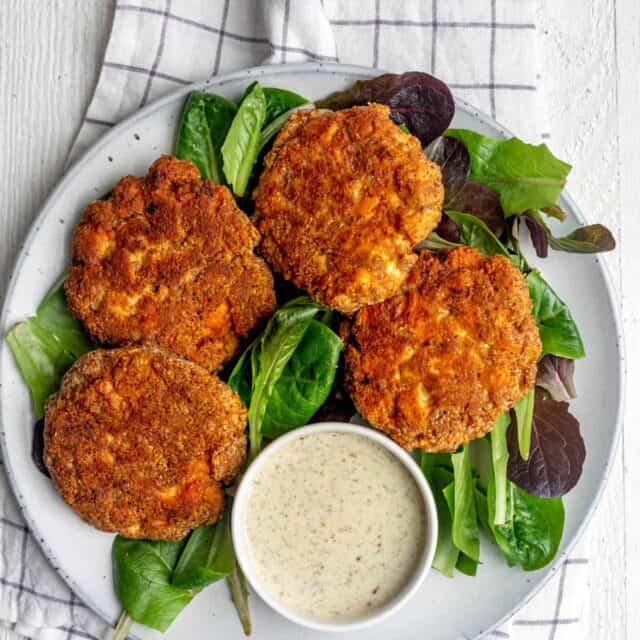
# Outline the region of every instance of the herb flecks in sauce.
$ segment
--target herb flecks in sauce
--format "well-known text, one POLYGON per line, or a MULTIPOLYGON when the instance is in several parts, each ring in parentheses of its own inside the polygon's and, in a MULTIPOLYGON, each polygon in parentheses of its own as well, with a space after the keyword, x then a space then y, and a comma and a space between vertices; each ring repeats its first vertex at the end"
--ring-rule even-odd
POLYGON ((404 465, 378 443, 358 434, 327 432, 305 436, 288 443, 270 459, 255 477, 248 504, 247 529, 251 557, 264 588, 287 607, 303 615, 327 622, 341 622, 361 617, 383 606, 400 593, 416 571, 426 541, 426 518, 423 500, 416 483, 404 465))

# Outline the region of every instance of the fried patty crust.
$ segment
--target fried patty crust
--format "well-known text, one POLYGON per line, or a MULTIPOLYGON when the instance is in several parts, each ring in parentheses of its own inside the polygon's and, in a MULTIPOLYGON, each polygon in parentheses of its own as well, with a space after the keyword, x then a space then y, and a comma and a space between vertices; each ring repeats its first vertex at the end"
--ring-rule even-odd
POLYGON ((425 157, 417 138, 407 134, 390 120, 389 107, 373 104, 334 112, 323 110, 303 110, 292 115, 282 129, 265 161, 265 167, 254 194, 256 209, 254 220, 262 236, 260 251, 272 267, 299 288, 306 289, 314 300, 349 314, 365 305, 382 301, 400 290, 417 258, 413 251, 414 246, 428 236, 440 220, 444 193, 440 168, 425 157))
POLYGON ((155 346, 131 346, 109 350, 96 350, 81 357, 64 376, 60 391, 49 399, 46 406, 44 459, 54 482, 63 498, 81 518, 101 530, 121 533, 124 537, 157 540, 180 540, 194 527, 216 521, 224 508, 224 494, 220 483, 229 483, 241 468, 246 452, 245 422, 247 413, 237 394, 217 377, 198 365, 155 346))
POLYGON ((342 328, 348 344, 346 350, 347 387, 358 410, 372 425, 386 432, 408 451, 417 448, 431 452, 450 452, 490 431, 499 415, 509 409, 534 386, 536 374, 536 362, 541 353, 541 342, 532 312, 532 305, 526 280, 505 256, 484 256, 474 248, 462 247, 438 254, 423 252, 408 279, 406 291, 382 303, 361 309, 353 320, 342 328))
POLYGON ((252 253, 260 236, 246 215, 239 210, 228 188, 202 180, 195 164, 164 155, 152 165, 144 178, 124 177, 117 184, 108 200, 93 202, 84 212, 73 237, 73 263, 65 287, 70 311, 83 322, 93 337, 102 344, 118 345, 130 342, 151 342, 164 347, 211 370, 217 370, 240 350, 241 342, 264 316, 271 314, 276 307, 272 274, 264 261, 252 253))

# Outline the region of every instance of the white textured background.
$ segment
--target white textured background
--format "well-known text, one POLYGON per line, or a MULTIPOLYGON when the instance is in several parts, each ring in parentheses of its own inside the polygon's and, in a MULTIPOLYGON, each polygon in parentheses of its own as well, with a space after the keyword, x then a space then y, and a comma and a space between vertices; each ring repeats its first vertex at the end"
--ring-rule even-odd
MULTIPOLYGON (((636 640, 640 635, 640 536, 635 528, 640 525, 635 488, 640 486, 640 409, 635 403, 635 390, 640 390, 640 369, 633 355, 640 350, 640 246, 640 215, 636 190, 640 185, 640 0, 541 0, 539 24, 549 119, 550 146, 556 154, 575 165, 570 180, 570 190, 589 221, 608 224, 618 239, 618 250, 607 257, 622 306, 626 332, 629 398, 623 442, 603 500, 586 536, 592 562, 590 600, 585 608, 588 619, 586 640, 636 640)), ((66 155, 92 93, 111 22, 110 0, 0 0, 0 289, 0 304, 4 293, 6 277, 30 225, 45 198, 62 174, 66 155)))

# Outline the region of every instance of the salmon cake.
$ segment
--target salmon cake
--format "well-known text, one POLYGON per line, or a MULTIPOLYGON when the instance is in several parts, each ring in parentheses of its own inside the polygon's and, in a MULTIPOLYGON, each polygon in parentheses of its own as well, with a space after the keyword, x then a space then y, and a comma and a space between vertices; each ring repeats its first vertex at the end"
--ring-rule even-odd
POLYGON ((342 329, 346 342, 346 385, 358 410, 369 423, 388 434, 407 450, 420 449, 431 452, 450 452, 490 431, 499 415, 511 408, 534 386, 537 360, 541 354, 541 342, 532 312, 532 305, 527 284, 521 272, 503 255, 485 256, 474 248, 462 247, 441 253, 423 252, 408 278, 406 291, 382 303, 361 309, 342 329))
POLYGON ((282 129, 265 160, 265 168, 254 193, 255 207, 254 220, 262 236, 260 251, 272 268, 298 287, 307 290, 314 300, 345 313, 351 313, 363 306, 379 302, 399 292, 417 258, 413 250, 416 244, 425 239, 440 221, 444 193, 440 168, 425 157, 417 138, 403 131, 391 121, 389 107, 374 104, 337 111, 305 110, 293 114, 282 129))
POLYGON ((94 339, 101 343, 115 346, 130 342, 149 342, 162 346, 211 370, 217 371, 240 350, 242 341, 262 318, 273 313, 276 304, 272 274, 266 264, 253 251, 259 240, 259 234, 246 215, 238 208, 228 188, 200 179, 199 170, 192 163, 165 156, 155 162, 143 178, 128 176, 117 182, 109 199, 92 203, 84 212, 73 237, 73 262, 65 287, 69 308, 85 325, 94 339))
POLYGON ((119 533, 125 537, 155 540, 180 540, 194 527, 217 521, 224 507, 223 485, 231 482, 244 462, 246 450, 245 424, 246 411, 238 395, 217 377, 198 365, 155 346, 130 346, 116 349, 92 351, 80 358, 65 375, 59 392, 50 397, 46 406, 44 436, 45 442, 44 461, 62 497, 82 519, 100 530, 119 533))

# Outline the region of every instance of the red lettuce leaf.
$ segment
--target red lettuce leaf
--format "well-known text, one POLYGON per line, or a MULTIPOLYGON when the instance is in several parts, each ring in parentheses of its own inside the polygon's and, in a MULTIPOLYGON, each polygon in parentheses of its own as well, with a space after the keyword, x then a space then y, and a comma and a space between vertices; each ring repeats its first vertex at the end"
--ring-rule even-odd
POLYGON ((425 154, 434 162, 440 166, 442 174, 442 179, 445 190, 443 209, 453 208, 451 204, 465 185, 469 176, 471 164, 469 153, 463 143, 456 139, 441 135, 428 145, 425 150, 425 154))
POLYGON ((448 207, 448 209, 473 215, 481 219, 498 238, 503 233, 504 227, 504 218, 498 194, 494 190, 479 183, 468 181, 455 197, 448 207))
POLYGON ((391 118, 398 124, 405 124, 412 134, 419 138, 424 147, 443 133, 451 123, 455 110, 454 99, 448 87, 440 80, 428 74, 420 72, 409 72, 401 74, 385 74, 369 80, 359 81, 347 90, 333 94, 325 99, 316 102, 316 107, 336 110, 371 103, 378 103, 390 106, 391 118))
POLYGON ((531 240, 538 257, 545 258, 548 256, 549 239, 548 229, 544 223, 529 210, 520 216, 523 217, 525 221, 530 234, 531 240))
POLYGON ((509 459, 507 473, 510 480, 530 494, 543 498, 561 497, 570 491, 576 484, 581 475, 586 452, 584 442, 580 433, 578 420, 568 412, 568 403, 555 401, 544 390, 536 389, 534 411, 531 435, 531 447, 529 459, 525 462, 519 454, 517 432, 513 425, 509 428, 508 437, 509 459))
POLYGON ((576 397, 576 391, 573 380, 575 365, 575 361, 571 359, 548 354, 538 363, 536 385, 546 390, 551 396, 555 400, 559 402, 567 402, 571 399, 576 397))
POLYGON ((461 234, 458 225, 443 211, 441 219, 435 231, 436 234, 441 238, 449 242, 456 243, 461 243, 461 234))

